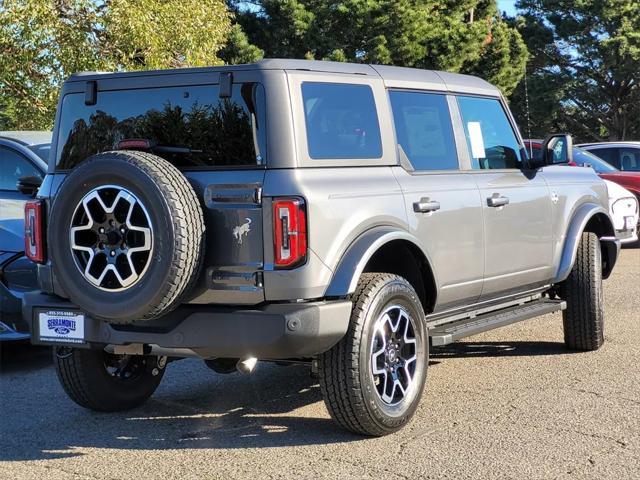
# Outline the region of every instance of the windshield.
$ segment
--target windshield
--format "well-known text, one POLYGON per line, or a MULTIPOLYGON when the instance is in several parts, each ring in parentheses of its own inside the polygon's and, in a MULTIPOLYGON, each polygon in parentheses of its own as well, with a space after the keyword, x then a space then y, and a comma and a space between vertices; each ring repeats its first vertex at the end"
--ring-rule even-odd
POLYGON ((578 147, 574 147, 573 152, 573 158, 574 162, 580 166, 585 166, 585 164, 589 165, 598 173, 612 173, 620 171, 617 169, 598 157, 578 147))

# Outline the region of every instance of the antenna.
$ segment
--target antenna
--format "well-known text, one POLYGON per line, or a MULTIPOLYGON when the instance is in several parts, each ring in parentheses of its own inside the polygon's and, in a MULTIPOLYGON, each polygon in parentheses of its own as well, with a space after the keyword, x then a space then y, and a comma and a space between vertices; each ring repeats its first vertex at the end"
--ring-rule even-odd
POLYGON ((526 113, 527 125, 527 133, 529 140, 529 150, 530 150, 529 154, 531 159, 533 157, 532 148, 532 143, 530 114, 529 97, 528 93, 527 72, 527 65, 525 62, 524 71, 524 76, 525 98, 526 113))

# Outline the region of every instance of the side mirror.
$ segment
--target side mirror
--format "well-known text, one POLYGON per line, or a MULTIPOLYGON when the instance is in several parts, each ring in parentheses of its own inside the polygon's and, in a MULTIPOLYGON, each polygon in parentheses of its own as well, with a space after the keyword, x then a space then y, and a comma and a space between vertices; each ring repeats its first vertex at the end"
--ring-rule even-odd
POLYGON ((573 145, 572 136, 568 134, 553 134, 546 138, 542 146, 542 161, 544 165, 554 165, 569 164, 573 162, 573 145))
POLYGON ((25 176, 19 178, 16 184, 18 191, 26 195, 33 196, 36 194, 43 181, 43 179, 37 176, 25 176))

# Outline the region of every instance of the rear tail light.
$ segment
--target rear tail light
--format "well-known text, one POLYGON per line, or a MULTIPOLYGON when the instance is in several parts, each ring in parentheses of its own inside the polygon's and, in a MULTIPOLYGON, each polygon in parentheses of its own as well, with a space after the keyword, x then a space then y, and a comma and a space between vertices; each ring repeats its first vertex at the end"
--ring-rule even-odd
POLYGON ((306 261, 307 253, 307 223, 305 205, 303 198, 278 198, 273 201, 274 250, 275 268, 291 268, 301 265, 306 261))
POLYGON ((28 258, 37 263, 43 263, 45 255, 44 249, 43 230, 43 203, 38 200, 31 200, 26 202, 25 207, 25 252, 28 258))

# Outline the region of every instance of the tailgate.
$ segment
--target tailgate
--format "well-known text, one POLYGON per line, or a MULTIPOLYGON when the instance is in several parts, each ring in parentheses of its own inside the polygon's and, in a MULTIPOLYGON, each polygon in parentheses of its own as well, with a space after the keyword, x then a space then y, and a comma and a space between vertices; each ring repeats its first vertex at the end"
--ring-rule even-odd
POLYGON ((265 170, 218 171, 198 171, 184 172, 201 200, 203 207, 206 228, 205 257, 198 287, 189 303, 256 304, 264 301, 262 274, 264 260, 263 239, 263 218, 261 194, 265 170))

